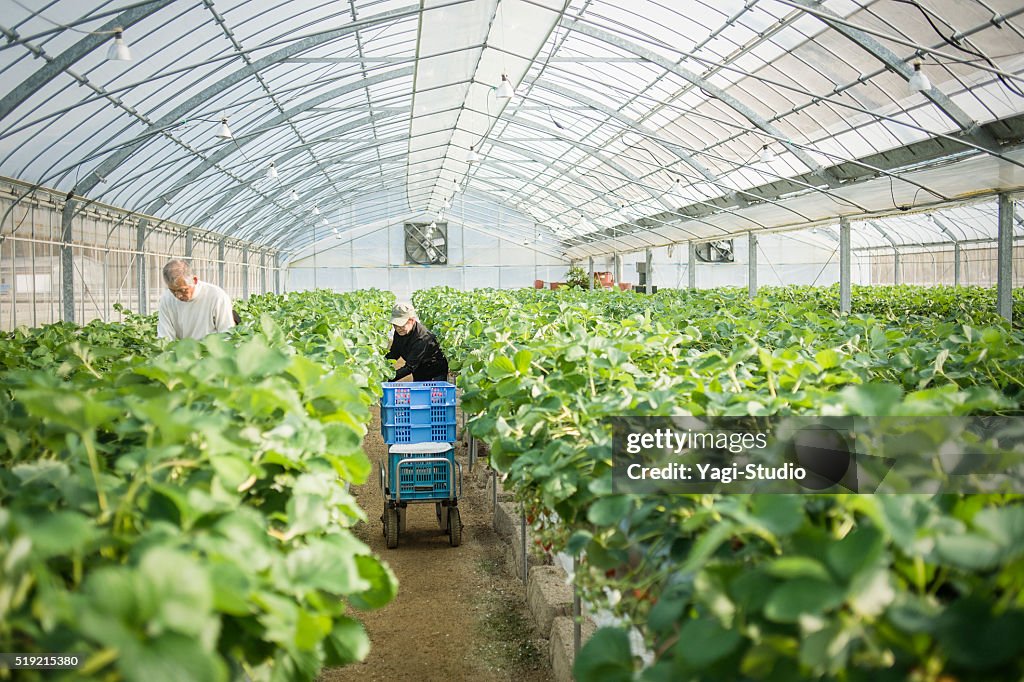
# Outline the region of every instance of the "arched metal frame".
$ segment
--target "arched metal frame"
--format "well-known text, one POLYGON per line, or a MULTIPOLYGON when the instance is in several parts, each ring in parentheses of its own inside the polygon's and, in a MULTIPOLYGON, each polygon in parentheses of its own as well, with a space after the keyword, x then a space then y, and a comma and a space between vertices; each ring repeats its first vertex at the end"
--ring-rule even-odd
MULTIPOLYGON (((528 206, 568 258, 611 251, 626 240, 648 246, 838 218, 877 216, 881 210, 850 189, 869 182, 888 181, 895 211, 958 200, 926 171, 981 157, 1019 176, 1024 160, 1015 145, 1024 125, 1024 61, 995 54, 1024 54, 1024 8, 996 14, 980 5, 957 11, 954 0, 905 3, 760 0, 724 12, 711 0, 689 2, 686 12, 657 0, 639 0, 626 6, 606 0, 451 0, 401 5, 352 1, 344 12, 324 0, 261 0, 244 15, 237 7, 183 7, 168 0, 132 3, 121 9, 61 0, 0 28, 8 42, 0 52, 0 73, 17 84, 0 97, 0 139, 11 150, 0 158, 0 173, 69 193, 66 222, 92 199, 272 247, 301 248, 311 209, 338 216, 366 194, 422 185, 388 210, 434 213, 459 180, 503 203, 528 206), (430 53, 432 61, 472 57, 472 76, 420 87, 424 17, 460 17, 472 7, 490 14, 478 40, 430 53), (454 127, 413 129, 418 100, 451 88, 465 97, 430 113, 454 117, 454 127), (122 73, 101 58, 116 26, 140 37, 132 49, 146 56, 122 73), (492 110, 494 83, 477 80, 500 61, 521 96, 492 110), (920 11, 989 61, 956 58, 943 38, 919 20, 920 11), (199 25, 218 46, 170 58, 175 45, 199 25), (934 84, 919 95, 905 90, 916 57, 924 57, 934 84), (509 38, 507 24, 530 11, 544 15, 536 34, 509 38), (212 143, 209 134, 224 111, 235 139, 212 143), (65 118, 101 118, 103 125, 67 128, 65 118), (486 158, 478 166, 466 163, 466 139, 486 158), (49 26, 51 12, 85 35, 49 26), (262 179, 271 160, 281 176, 275 185, 262 179), (29 153, 23 149, 46 136, 57 142, 29 153), (771 146, 778 159, 761 163, 753 157, 771 146), (415 148, 434 156, 411 163, 408 150, 415 148), (175 86, 153 89, 150 80, 175 86)), ((353 220, 380 220, 379 208, 364 208, 353 220)), ((978 193, 1021 188, 990 185, 971 190, 978 193)))

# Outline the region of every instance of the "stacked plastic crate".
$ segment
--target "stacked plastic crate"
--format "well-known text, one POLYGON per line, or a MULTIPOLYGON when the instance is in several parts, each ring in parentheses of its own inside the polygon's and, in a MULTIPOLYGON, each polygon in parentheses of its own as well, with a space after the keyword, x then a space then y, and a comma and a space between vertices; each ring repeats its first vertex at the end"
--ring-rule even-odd
POLYGON ((381 432, 386 444, 402 444, 426 442, 454 442, 456 427, 456 387, 448 382, 384 382, 382 386, 384 394, 381 406, 381 432))

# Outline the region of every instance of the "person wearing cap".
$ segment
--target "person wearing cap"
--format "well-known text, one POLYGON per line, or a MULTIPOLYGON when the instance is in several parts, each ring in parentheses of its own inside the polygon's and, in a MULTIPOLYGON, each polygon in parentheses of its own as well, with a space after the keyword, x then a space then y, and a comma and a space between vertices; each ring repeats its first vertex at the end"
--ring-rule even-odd
POLYGON ((419 322, 414 307, 408 303, 398 303, 393 307, 391 321, 395 333, 390 350, 386 355, 387 359, 404 359, 405 365, 398 369, 392 381, 397 381, 411 374, 413 381, 448 381, 448 362, 440 347, 434 334, 419 322))

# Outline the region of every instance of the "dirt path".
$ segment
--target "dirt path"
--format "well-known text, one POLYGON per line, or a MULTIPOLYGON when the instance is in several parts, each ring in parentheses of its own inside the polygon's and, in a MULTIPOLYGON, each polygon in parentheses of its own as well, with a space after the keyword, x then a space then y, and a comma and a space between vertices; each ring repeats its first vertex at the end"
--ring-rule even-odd
POLYGON ((432 504, 410 505, 406 532, 401 535, 398 549, 386 549, 380 517, 384 505, 377 481, 377 466, 387 453, 380 434, 378 414, 363 445, 375 468, 368 483, 351 489, 371 521, 357 526, 354 533, 388 562, 400 582, 397 598, 386 608, 353 614, 365 623, 373 647, 365 663, 323 671, 322 682, 386 680, 390 682, 473 679, 482 682, 548 682, 551 678, 544 639, 539 638, 525 609, 522 585, 504 572, 504 545, 491 528, 491 512, 481 466, 470 475, 463 443, 456 443, 456 458, 462 463, 465 479, 459 505, 464 526, 461 546, 450 548, 447 535, 438 529, 432 504))

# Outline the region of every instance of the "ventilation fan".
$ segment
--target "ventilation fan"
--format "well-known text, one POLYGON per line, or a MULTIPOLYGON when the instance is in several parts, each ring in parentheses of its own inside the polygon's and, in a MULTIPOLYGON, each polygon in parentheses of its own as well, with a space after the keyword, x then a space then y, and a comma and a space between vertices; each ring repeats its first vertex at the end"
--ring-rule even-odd
POLYGON ((432 223, 405 223, 405 244, 406 262, 411 264, 426 265, 442 265, 447 263, 447 223, 430 222, 432 223))
POLYGON ((714 241, 698 243, 695 247, 695 252, 696 258, 702 262, 709 263, 730 263, 734 262, 734 257, 733 240, 717 240, 714 241))

